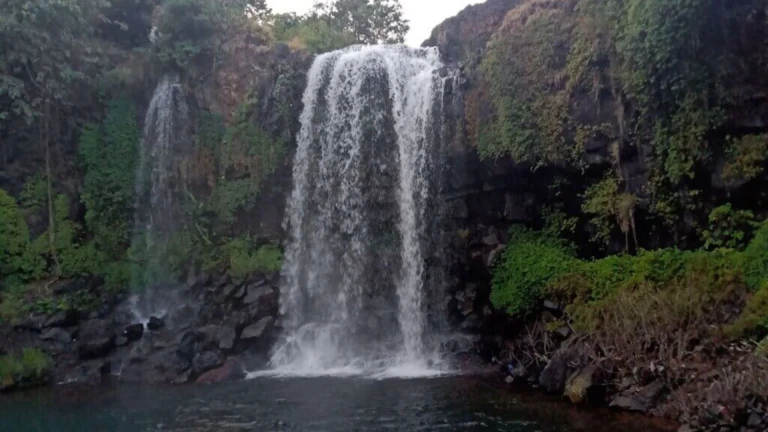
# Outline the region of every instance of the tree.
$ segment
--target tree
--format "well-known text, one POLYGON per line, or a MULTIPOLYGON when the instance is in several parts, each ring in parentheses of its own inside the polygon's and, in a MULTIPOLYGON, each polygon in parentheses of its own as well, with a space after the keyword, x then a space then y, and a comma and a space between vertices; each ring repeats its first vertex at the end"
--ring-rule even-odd
POLYGON ((314 14, 327 20, 331 27, 341 33, 351 33, 358 43, 367 44, 394 43, 403 43, 410 28, 408 20, 404 19, 401 5, 399 0, 337 0, 333 1, 320 2, 316 4, 314 14))
POLYGON ((24 138, 37 143, 43 157, 46 176, 47 190, 50 253, 55 265, 56 275, 60 274, 60 264, 56 250, 53 180, 53 147, 65 132, 75 128, 73 113, 79 104, 86 104, 84 86, 89 85, 86 77, 97 75, 87 72, 99 62, 90 39, 95 24, 100 18, 100 11, 107 3, 103 0, 0 0, 3 13, 0 17, 0 43, 4 48, 0 63, 0 120, 18 124, 22 122, 37 129, 24 138))

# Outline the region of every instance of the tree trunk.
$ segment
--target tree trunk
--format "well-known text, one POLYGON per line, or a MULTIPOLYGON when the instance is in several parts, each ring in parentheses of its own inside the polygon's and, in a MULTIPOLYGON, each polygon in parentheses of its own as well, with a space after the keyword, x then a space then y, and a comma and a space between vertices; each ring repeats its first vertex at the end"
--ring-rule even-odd
POLYGON ((51 166, 49 122, 50 110, 49 103, 46 102, 42 118, 40 122, 41 126, 39 131, 41 142, 44 148, 45 156, 45 164, 47 184, 47 192, 48 220, 49 224, 48 228, 49 248, 54 264, 55 276, 59 277, 61 274, 61 268, 55 245, 56 237, 56 231, 54 205, 54 199, 52 185, 52 177, 51 166))

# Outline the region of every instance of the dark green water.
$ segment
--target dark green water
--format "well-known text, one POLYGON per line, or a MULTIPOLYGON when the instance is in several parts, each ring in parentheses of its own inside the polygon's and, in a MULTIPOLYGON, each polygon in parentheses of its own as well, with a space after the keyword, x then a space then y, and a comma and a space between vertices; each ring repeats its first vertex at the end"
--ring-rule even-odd
POLYGON ((640 417, 619 415, 606 411, 587 412, 556 400, 530 395, 513 394, 502 385, 478 379, 453 377, 427 380, 299 379, 261 379, 213 386, 161 387, 131 387, 121 386, 93 389, 62 387, 42 392, 23 393, 0 399, 0 432, 60 431, 65 432, 110 431, 311 431, 316 432, 387 431, 483 431, 540 432, 591 431, 652 432, 661 430, 640 417))

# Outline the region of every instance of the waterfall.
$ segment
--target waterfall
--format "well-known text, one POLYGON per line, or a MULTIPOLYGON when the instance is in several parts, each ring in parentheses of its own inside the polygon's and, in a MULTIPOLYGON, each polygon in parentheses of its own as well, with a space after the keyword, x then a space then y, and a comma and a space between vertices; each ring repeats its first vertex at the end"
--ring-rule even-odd
POLYGON ((151 316, 165 316, 176 301, 174 290, 157 287, 163 284, 171 284, 173 280, 167 260, 167 249, 169 241, 180 225, 178 199, 179 195, 176 162, 181 148, 189 142, 189 110, 184 92, 177 76, 168 75, 157 85, 145 116, 143 134, 140 146, 140 162, 137 173, 134 233, 132 243, 132 252, 139 256, 143 264, 133 275, 133 286, 145 292, 132 299, 135 315, 144 322, 151 316))
POLYGON ((284 338, 272 355, 271 364, 277 373, 301 375, 364 374, 421 375, 439 370, 442 364, 436 345, 429 340, 426 301, 427 260, 432 252, 430 237, 437 211, 432 203, 436 194, 437 169, 436 154, 440 140, 443 91, 446 79, 437 48, 414 49, 403 46, 358 46, 318 56, 309 72, 293 174, 294 188, 289 204, 286 226, 289 234, 281 285, 281 312, 284 316, 284 338))

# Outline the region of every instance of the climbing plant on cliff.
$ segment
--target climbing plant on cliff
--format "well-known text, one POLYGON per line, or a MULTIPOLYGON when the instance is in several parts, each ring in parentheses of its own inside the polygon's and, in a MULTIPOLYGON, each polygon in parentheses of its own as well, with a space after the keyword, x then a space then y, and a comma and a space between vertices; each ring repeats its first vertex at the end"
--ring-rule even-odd
POLYGON ((110 275, 114 284, 121 284, 128 271, 119 269, 126 257, 126 252, 129 246, 133 214, 135 174, 138 161, 139 132, 134 104, 128 99, 116 99, 110 102, 105 119, 101 125, 92 125, 84 129, 79 144, 79 152, 81 163, 85 171, 83 193, 81 198, 86 208, 85 222, 89 232, 93 236, 95 249, 99 252, 100 264, 109 268, 110 275))
POLYGON ((478 129, 478 150, 482 156, 495 158, 509 154, 514 160, 537 166, 549 164, 569 164, 578 161, 579 152, 567 143, 565 137, 569 120, 568 99, 561 77, 570 43, 569 31, 574 24, 562 9, 542 6, 536 3, 519 12, 520 17, 508 16, 507 21, 515 37, 500 37, 490 43, 481 69, 490 88, 490 95, 495 111, 491 125, 478 129))

